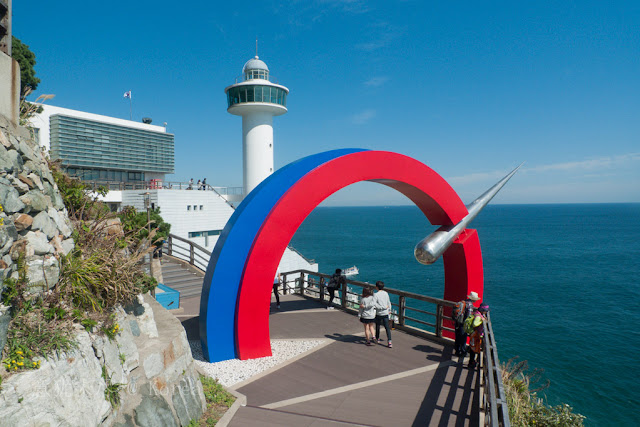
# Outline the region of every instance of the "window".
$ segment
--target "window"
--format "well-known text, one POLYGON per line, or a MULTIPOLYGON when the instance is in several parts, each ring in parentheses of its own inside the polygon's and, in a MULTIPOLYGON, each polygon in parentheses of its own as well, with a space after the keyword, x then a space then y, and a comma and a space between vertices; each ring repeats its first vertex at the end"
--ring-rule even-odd
POLYGON ((197 210, 197 205, 193 205, 193 209, 194 211, 197 210))
POLYGON ((191 206, 189 205, 187 205, 187 211, 190 211, 191 210, 191 206))
POLYGON ((199 208, 200 211, 204 210, 203 209, 203 205, 200 205, 199 208))

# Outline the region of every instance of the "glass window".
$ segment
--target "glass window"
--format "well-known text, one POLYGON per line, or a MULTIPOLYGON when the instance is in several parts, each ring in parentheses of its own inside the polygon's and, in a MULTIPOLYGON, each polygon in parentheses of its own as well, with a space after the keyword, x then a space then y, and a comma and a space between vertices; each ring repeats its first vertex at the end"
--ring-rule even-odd
POLYGON ((191 210, 191 206, 189 205, 187 205, 187 211, 190 211, 191 210))
POLYGON ((244 87, 238 88, 239 90, 239 96, 240 102, 247 102, 246 88, 244 87))
POLYGON ((255 87, 251 86, 247 88, 247 102, 254 102, 254 88, 255 87))
POLYGON ((199 211, 200 209, 202 212, 203 208, 203 205, 200 205, 199 207, 199 211))
POLYGON ((193 210, 195 211, 197 209, 197 205, 193 205, 193 210))
POLYGON ((263 98, 262 93, 262 87, 260 86, 256 86, 255 89, 255 102, 262 102, 263 98))

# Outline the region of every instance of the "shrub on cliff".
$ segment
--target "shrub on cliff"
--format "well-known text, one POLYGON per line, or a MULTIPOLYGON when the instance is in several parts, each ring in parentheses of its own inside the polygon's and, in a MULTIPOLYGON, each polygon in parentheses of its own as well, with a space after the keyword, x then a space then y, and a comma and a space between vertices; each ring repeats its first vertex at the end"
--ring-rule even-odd
POLYGON ((552 407, 546 404, 543 398, 538 397, 538 393, 549 386, 548 380, 540 386, 533 387, 542 377, 543 370, 539 369, 529 372, 527 361, 516 362, 516 357, 501 366, 502 379, 505 390, 509 412, 510 423, 514 426, 551 426, 574 427, 583 426, 584 416, 574 412, 569 404, 563 404, 552 407))

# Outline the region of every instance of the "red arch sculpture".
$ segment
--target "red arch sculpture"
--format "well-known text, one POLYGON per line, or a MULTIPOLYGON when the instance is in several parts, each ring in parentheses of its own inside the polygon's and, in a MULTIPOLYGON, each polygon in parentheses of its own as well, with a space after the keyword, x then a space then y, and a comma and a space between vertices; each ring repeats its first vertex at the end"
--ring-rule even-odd
MULTIPOLYGON (((378 151, 364 151, 342 156, 325 163, 307 173, 281 197, 264 222, 254 241, 246 261, 237 303, 236 318, 236 351, 241 360, 271 355, 268 320, 272 280, 282 255, 292 236, 310 212, 331 194, 351 184, 362 181, 377 182, 395 189, 414 202, 433 225, 454 225, 468 213, 466 207, 450 185, 439 175, 427 166, 409 157, 395 153, 378 151)), ((444 299, 456 301, 462 299, 470 292, 475 291, 482 297, 483 285, 482 255, 476 230, 466 229, 444 254, 445 282, 444 299)))

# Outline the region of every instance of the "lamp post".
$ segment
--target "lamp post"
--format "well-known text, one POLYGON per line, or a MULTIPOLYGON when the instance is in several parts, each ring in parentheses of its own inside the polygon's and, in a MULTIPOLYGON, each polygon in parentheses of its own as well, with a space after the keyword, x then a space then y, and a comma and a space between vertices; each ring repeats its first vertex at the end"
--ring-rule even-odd
MULTIPOLYGON (((150 237, 151 233, 150 216, 150 194, 152 193, 148 192, 143 193, 144 199, 144 205, 147 212, 147 222, 148 234, 149 244, 151 247, 151 241, 150 237)), ((152 268, 153 258, 153 251, 150 251, 148 257, 149 255, 149 276, 154 277, 152 268)), ((155 299, 155 289, 151 289, 151 294, 155 299)))

